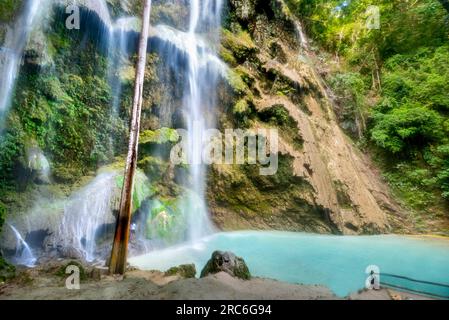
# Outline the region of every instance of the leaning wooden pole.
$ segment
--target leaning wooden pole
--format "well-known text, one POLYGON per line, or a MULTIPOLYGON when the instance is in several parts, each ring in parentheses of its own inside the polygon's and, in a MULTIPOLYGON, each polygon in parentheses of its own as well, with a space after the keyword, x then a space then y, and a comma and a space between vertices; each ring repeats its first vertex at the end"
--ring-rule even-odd
POLYGON ((120 210, 117 219, 114 241, 110 259, 109 272, 112 274, 124 274, 126 269, 128 245, 130 232, 130 227, 132 208, 132 197, 138 152, 138 148, 142 102, 143 87, 147 53, 147 46, 149 33, 151 6, 151 0, 145 0, 142 25, 142 31, 140 35, 137 68, 136 66, 135 86, 131 119, 131 123, 128 154, 126 163, 123 186, 121 195, 120 210))

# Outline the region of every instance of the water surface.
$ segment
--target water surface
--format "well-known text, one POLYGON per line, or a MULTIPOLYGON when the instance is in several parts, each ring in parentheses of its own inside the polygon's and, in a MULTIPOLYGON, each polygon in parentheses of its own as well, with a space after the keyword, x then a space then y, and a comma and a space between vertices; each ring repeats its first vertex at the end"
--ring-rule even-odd
MULTIPOLYGON (((146 255, 131 258, 130 263, 142 269, 149 269, 165 270, 173 266, 194 262, 199 273, 215 249, 231 251, 245 259, 253 276, 270 278, 292 283, 325 285, 340 297, 364 288, 367 275, 364 270, 370 265, 377 265, 382 273, 394 274, 420 280, 449 284, 449 240, 423 237, 413 237, 389 235, 375 236, 341 236, 319 235, 301 233, 245 231, 245 232, 220 233, 191 244, 153 252, 146 255)), ((381 276, 381 281, 439 295, 449 296, 449 288, 381 276)))

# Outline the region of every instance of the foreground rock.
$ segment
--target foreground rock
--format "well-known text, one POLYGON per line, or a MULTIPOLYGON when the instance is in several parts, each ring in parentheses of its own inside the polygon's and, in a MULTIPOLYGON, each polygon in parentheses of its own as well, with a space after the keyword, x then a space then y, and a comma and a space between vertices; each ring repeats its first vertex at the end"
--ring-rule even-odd
POLYGON ((238 257, 231 252, 214 251, 211 258, 207 263, 203 269, 201 273, 201 278, 205 277, 211 274, 215 274, 220 272, 224 272, 232 276, 245 280, 252 279, 248 268, 243 258, 238 257))

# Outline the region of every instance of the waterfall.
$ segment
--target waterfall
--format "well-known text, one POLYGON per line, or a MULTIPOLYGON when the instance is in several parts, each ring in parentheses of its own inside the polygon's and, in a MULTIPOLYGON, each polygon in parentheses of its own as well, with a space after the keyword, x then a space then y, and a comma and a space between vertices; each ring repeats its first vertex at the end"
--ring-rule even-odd
POLYGON ((85 258, 88 261, 94 261, 96 257, 96 241, 99 229, 103 226, 114 223, 115 219, 113 214, 114 204, 114 191, 117 187, 116 179, 117 175, 112 172, 100 174, 90 183, 72 196, 64 207, 64 214, 60 226, 58 234, 58 245, 64 249, 76 250, 75 254, 85 258))
POLYGON ((13 225, 9 224, 8 225, 13 232, 17 240, 16 251, 16 253, 13 259, 13 263, 30 267, 34 267, 35 263, 37 259, 34 256, 30 247, 26 241, 23 238, 19 232, 13 225))
MULTIPOLYGON (((8 30, 3 46, 0 51, 0 121, 3 121, 4 116, 10 107, 12 94, 22 58, 23 52, 28 41, 29 35, 37 21, 40 13, 44 11, 49 0, 27 0, 24 5, 22 13, 14 24, 13 27, 8 30)), ((0 126, 4 126, 1 122, 0 126)))
POLYGON ((302 23, 299 21, 295 21, 295 27, 297 34, 298 39, 302 48, 306 50, 308 50, 308 41, 303 29, 302 23))
POLYGON ((108 78, 111 89, 113 95, 112 100, 112 110, 114 114, 118 113, 120 105, 120 100, 122 89, 122 82, 120 74, 124 66, 128 65, 129 37, 129 31, 132 30, 132 26, 137 24, 138 19, 134 17, 124 17, 118 19, 113 26, 109 28, 108 45, 108 78))
MULTIPOLYGON (((215 127, 216 88, 218 84, 218 79, 226 74, 226 66, 218 57, 216 51, 219 46, 219 31, 221 27, 222 0, 190 0, 190 18, 188 26, 182 31, 169 26, 159 25, 152 28, 152 37, 157 38, 158 47, 151 49, 158 52, 161 57, 180 77, 182 85, 180 89, 181 107, 186 116, 186 122, 189 138, 188 154, 191 160, 189 179, 184 185, 190 189, 179 205, 185 224, 186 233, 183 240, 195 240, 212 232, 213 228, 205 201, 205 186, 206 166, 201 163, 203 148, 202 136, 205 129, 215 127)), ((80 257, 92 262, 101 256, 103 227, 115 224, 114 211, 120 186, 117 182, 119 174, 115 172, 101 173, 86 186, 66 199, 61 200, 57 211, 59 215, 51 218, 55 226, 48 227, 49 235, 48 248, 62 250, 62 256, 80 257)), ((104 24, 106 33, 100 35, 107 41, 108 79, 113 95, 111 102, 111 112, 117 113, 120 105, 121 91, 120 71, 129 63, 128 55, 133 50, 131 41, 136 35, 136 17, 122 17, 114 21, 111 18, 105 0, 84 0, 86 8, 94 8, 104 24)), ((52 0, 28 0, 13 29, 8 32, 4 47, 0 54, 0 117, 8 110, 15 81, 29 36, 44 5, 52 0)), ((18 263, 32 265, 36 261, 30 248, 15 228, 10 226, 18 240, 18 263)), ((41 170, 43 180, 48 181, 50 177, 50 166, 43 153, 31 153, 28 159, 29 166, 41 170)))
MULTIPOLYGON (((120 105, 120 101, 122 90, 122 85, 121 72, 125 66, 129 65, 129 53, 131 50, 132 45, 130 42, 130 36, 132 32, 138 29, 139 21, 138 17, 122 17, 107 25, 108 30, 107 43, 108 53, 107 57, 108 65, 108 81, 111 88, 112 95, 112 110, 114 114, 118 113, 120 105)), ((106 21, 112 21, 109 17, 106 21)), ((106 4, 103 5, 107 8, 106 4)))
MULTIPOLYGON (((200 32, 209 32, 209 40, 218 41, 218 34, 221 23, 221 13, 222 1, 198 0, 190 0, 190 24, 185 39, 188 63, 186 79, 188 83, 185 88, 183 107, 187 114, 188 146, 187 154, 189 158, 192 193, 188 195, 183 211, 187 219, 188 240, 195 240, 211 232, 213 228, 208 213, 205 201, 205 167, 202 163, 203 141, 202 137, 208 126, 215 127, 214 111, 216 100, 215 93, 219 74, 216 68, 202 65, 200 60, 202 53, 200 32), (208 120, 205 115, 211 116, 208 120)), ((211 47, 216 48, 218 43, 212 43, 211 47)))

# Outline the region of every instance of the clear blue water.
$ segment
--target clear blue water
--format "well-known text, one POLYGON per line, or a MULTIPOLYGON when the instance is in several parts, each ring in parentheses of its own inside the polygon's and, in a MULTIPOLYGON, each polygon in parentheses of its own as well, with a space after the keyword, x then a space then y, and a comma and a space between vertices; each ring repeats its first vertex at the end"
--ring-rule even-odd
MULTIPOLYGON (((130 259, 130 263, 142 269, 166 270, 173 266, 188 263, 195 263, 198 273, 206 263, 214 250, 231 251, 245 259, 253 276, 265 277, 293 283, 306 284, 317 284, 327 286, 337 295, 343 297, 364 287, 367 276, 365 272, 368 265, 378 265, 381 273, 389 273, 427 281, 449 284, 449 241, 444 239, 387 235, 377 236, 337 236, 282 232, 247 231, 243 232, 220 233, 191 244, 154 252, 130 259)), ((449 297, 449 288, 411 282, 411 281, 382 276, 380 281, 409 288, 449 297)))

